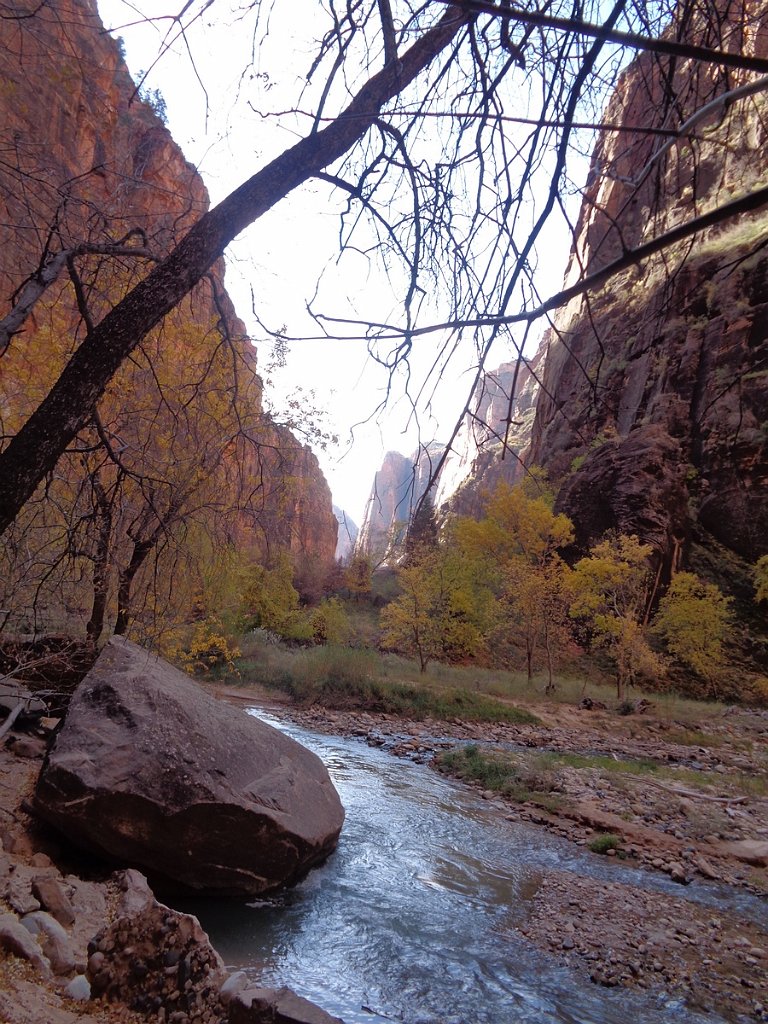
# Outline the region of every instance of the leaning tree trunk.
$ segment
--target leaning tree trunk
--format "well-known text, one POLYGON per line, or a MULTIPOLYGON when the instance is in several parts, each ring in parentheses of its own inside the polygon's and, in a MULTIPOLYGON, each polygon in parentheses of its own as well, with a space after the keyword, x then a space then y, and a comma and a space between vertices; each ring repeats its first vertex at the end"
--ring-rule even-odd
POLYGON ((114 307, 83 341, 43 402, 0 454, 0 535, 4 532, 44 478, 51 473, 62 453, 91 417, 94 407, 118 368, 142 340, 201 280, 235 237, 296 188, 344 155, 375 124, 385 104, 410 84, 455 37, 473 15, 461 5, 449 4, 440 20, 397 59, 389 60, 384 68, 370 78, 339 117, 289 148, 201 217, 175 249, 114 307))

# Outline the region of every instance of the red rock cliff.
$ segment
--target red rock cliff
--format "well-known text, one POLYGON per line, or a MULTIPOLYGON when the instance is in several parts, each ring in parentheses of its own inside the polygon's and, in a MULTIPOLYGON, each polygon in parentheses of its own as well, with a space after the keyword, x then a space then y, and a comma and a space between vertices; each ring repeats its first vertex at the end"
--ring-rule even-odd
MULTIPOLYGON (((209 204, 205 187, 155 112, 139 99, 116 42, 104 32, 94 0, 53 0, 41 5, 30 1, 15 5, 15 15, 0 19, 0 141, 4 150, 0 171, 0 289, 5 313, 16 301, 16 289, 40 268, 47 248, 54 253, 82 245, 107 246, 133 232, 128 244, 143 247, 153 258, 165 254, 209 204)), ((261 411, 261 383, 256 374, 256 356, 223 288, 223 266, 218 267, 211 280, 198 288, 179 314, 175 325, 226 323, 229 344, 247 389, 246 419, 259 427, 259 453, 247 463, 253 515, 244 518, 239 538, 265 551, 278 543, 327 567, 333 560, 337 533, 329 490, 313 454, 287 431, 269 422, 261 411)), ((82 323, 75 307, 75 297, 65 271, 50 289, 3 359, 9 377, 23 382, 27 363, 43 346, 41 330, 73 325, 71 335, 34 373, 40 388, 75 345, 82 323)), ((104 282, 114 280, 91 260, 78 265, 92 314, 98 319, 114 298, 104 282)), ((122 288, 143 274, 148 260, 126 256, 118 262, 122 288)), ((222 388, 235 390, 235 378, 222 388)), ((9 406, 1 408, 5 420, 9 406)))
MULTIPOLYGON (((560 313, 547 341, 547 361, 533 430, 532 461, 543 463, 560 486, 559 505, 574 518, 582 544, 615 527, 651 541, 667 569, 685 557, 691 539, 712 537, 750 563, 768 550, 768 214, 764 212, 719 224, 614 279, 587 303, 578 299, 560 313)), ((724 105, 716 100, 757 75, 645 54, 626 69, 606 111, 605 123, 620 124, 624 130, 602 132, 595 150, 579 221, 570 275, 574 280, 580 262, 589 273, 659 233, 768 183, 768 95, 764 90, 724 105), (694 129, 665 148, 666 138, 631 128, 677 129, 708 103, 711 107, 694 129)), ((669 34, 702 45, 764 56, 768 53, 768 13, 760 2, 702 5, 692 23, 671 26, 669 34)))

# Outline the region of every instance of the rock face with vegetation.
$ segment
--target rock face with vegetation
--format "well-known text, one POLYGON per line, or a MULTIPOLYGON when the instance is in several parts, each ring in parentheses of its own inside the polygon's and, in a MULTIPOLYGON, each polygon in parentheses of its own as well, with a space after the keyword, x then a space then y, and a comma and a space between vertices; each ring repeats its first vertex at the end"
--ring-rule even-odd
MULTIPOLYGON (((330 493, 312 451, 264 412, 255 352, 225 290, 220 263, 144 342, 116 376, 72 452, 62 458, 51 486, 35 496, 9 532, 0 559, 0 607, 15 609, 10 629, 66 629, 97 641, 104 628, 143 628, 163 605, 167 621, 174 607, 216 597, 197 593, 213 548, 220 559, 235 550, 240 561, 270 558, 278 548, 330 568, 337 538, 330 493), (45 556, 32 570, 22 554, 34 532, 49 538, 45 556), (177 578, 161 602, 148 596, 147 577, 169 575, 173 566, 177 578)), ((102 28, 95 0, 57 0, 0 20, 0 145, 13 157, 0 164, 0 293, 6 301, 0 314, 18 317, 0 337, 3 371, 0 387, 4 439, 12 437, 38 406, 85 335, 172 248, 209 206, 205 186, 165 128, 162 97, 157 92, 139 96, 116 42, 102 28)))
MULTIPOLYGON (((685 562, 695 541, 712 549, 714 540, 749 564, 768 551, 768 319, 768 214, 757 213, 716 224, 617 276, 588 300, 576 298, 558 316, 548 339, 542 391, 538 400, 530 460, 545 466, 560 489, 559 506, 574 520, 578 542, 582 547, 612 528, 652 543, 664 576, 685 562)), ((599 270, 648 239, 766 184, 766 90, 733 97, 727 94, 753 80, 755 75, 644 53, 625 70, 603 120, 621 130, 604 130, 598 141, 577 227, 567 281, 599 270), (635 126, 682 130, 678 138, 631 130, 635 126), (688 131, 680 127, 702 107, 705 112, 688 131)), ((723 31, 727 50, 762 56, 768 54, 765 7, 750 1, 730 5, 708 25, 703 8, 692 24, 672 24, 670 36, 717 48, 723 31)), ((733 572, 722 565, 713 573, 726 581, 733 572)))
POLYGON ((125 639, 112 638, 74 695, 65 723, 49 753, 33 799, 36 813, 76 843, 106 857, 135 866, 193 888, 235 893, 258 894, 295 882, 334 849, 344 819, 343 807, 320 759, 273 728, 210 697, 176 669, 125 639))

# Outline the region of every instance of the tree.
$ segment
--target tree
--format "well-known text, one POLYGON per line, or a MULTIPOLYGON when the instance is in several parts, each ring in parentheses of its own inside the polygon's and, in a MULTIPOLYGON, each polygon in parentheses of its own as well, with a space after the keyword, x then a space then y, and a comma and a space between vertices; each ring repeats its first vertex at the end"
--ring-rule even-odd
POLYGON ((384 645, 418 658, 421 673, 425 673, 430 661, 464 661, 476 655, 482 647, 484 635, 487 631, 490 608, 487 591, 481 582, 476 566, 455 549, 445 545, 437 548, 422 547, 396 572, 401 594, 383 609, 381 619, 384 645))
POLYGON ((616 671, 617 695, 620 700, 625 697, 627 688, 640 675, 652 676, 662 671, 661 661, 651 649, 644 634, 643 622, 648 595, 650 546, 641 544, 636 536, 620 535, 603 540, 593 548, 590 554, 577 562, 568 577, 567 586, 570 598, 570 616, 584 622, 591 631, 596 644, 605 649, 613 660, 616 671))
POLYGON ((661 600, 654 622, 654 630, 663 637, 670 653, 680 661, 714 686, 714 681, 725 660, 723 647, 729 636, 732 619, 731 599, 722 594, 718 587, 702 580, 690 572, 678 572, 661 600))
POLYGON ((372 582, 372 567, 370 559, 364 554, 358 553, 353 556, 344 574, 344 579, 346 588, 354 599, 358 601, 369 596, 371 592, 372 582))
POLYGON ((272 569, 268 569, 261 565, 253 565, 247 570, 242 596, 242 616, 246 628, 261 628, 285 635, 297 620, 299 613, 299 595, 293 584, 293 567, 287 554, 283 552, 272 569))
MULTIPOLYGON (((668 5, 617 0, 608 8, 594 0, 576 11, 563 1, 542 12, 477 0, 418 3, 371 0, 322 8, 328 21, 285 125, 291 130, 304 118, 309 126, 301 138, 195 221, 184 237, 79 338, 67 363, 39 405, 0 452, 0 532, 5 531, 90 418, 109 381, 144 338, 203 278, 238 234, 310 179, 349 197, 343 245, 356 249, 350 234, 364 223, 360 248, 382 259, 403 297, 401 323, 358 327, 390 374, 406 362, 415 337, 440 330, 446 335, 430 372, 438 376, 466 332, 476 346, 477 380, 494 342, 516 324, 528 326, 570 298, 605 283, 614 274, 704 228, 762 207, 768 200, 768 188, 761 187, 666 231, 662 224, 652 238, 537 305, 531 279, 537 244, 553 212, 562 209, 567 224, 568 156, 581 157, 583 132, 595 131, 606 88, 617 79, 627 46, 652 53, 664 78, 669 60, 765 73, 768 64, 755 55, 730 52, 731 25, 686 0, 671 15, 668 5), (531 96, 531 107, 517 116, 519 97, 531 96), (515 120, 521 127, 513 137, 509 129, 515 120), (438 310, 432 296, 446 300, 438 310)), ((36 224, 30 237, 47 237, 37 268, 13 293, 11 339, 32 311, 40 288, 49 288, 76 246, 61 246, 52 220, 36 224)), ((51 4, 39 4, 2 19, 4 31, 15 34, 8 52, 26 52, 16 36, 37 31, 51 4)), ((183 38, 215 6, 207 0, 185 4, 171 25, 183 38)), ((677 97, 668 89, 665 132, 686 139, 693 127, 678 116, 677 97)), ((238 15, 252 14, 255 50, 270 36, 271 20, 255 1, 238 15)), ((323 331, 335 330, 332 319, 318 315, 323 331)), ((37 182, 30 169, 20 166, 19 178, 37 182)), ((745 37, 751 17, 747 4, 742 14, 745 37)))
POLYGON ((563 595, 564 565, 558 551, 573 540, 573 525, 565 515, 553 513, 553 498, 542 475, 535 471, 527 480, 513 487, 505 483, 499 485, 489 499, 484 517, 480 520, 460 519, 452 533, 461 550, 471 557, 481 558, 498 600, 496 631, 493 638, 495 645, 504 648, 511 639, 524 645, 528 679, 532 680, 536 652, 543 645, 548 675, 548 691, 554 687, 553 668, 555 650, 566 641, 563 626, 566 616, 566 607, 563 595))

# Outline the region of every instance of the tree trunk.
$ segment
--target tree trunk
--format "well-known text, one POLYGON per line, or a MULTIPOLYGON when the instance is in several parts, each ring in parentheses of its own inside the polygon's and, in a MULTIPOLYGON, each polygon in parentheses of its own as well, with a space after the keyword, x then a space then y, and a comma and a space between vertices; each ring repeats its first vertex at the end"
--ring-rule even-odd
POLYGON ((196 223, 178 246, 111 310, 81 344, 45 399, 0 455, 0 535, 4 532, 91 415, 93 408, 118 368, 145 336, 193 289, 237 235, 300 185, 345 154, 366 133, 380 115, 384 105, 410 84, 455 37, 472 15, 460 6, 450 5, 435 27, 425 32, 399 59, 388 64, 365 84, 344 111, 333 122, 296 143, 234 191, 196 223))
POLYGON ((131 617, 131 593, 134 579, 159 537, 159 532, 155 532, 151 538, 141 541, 135 541, 131 558, 127 566, 120 571, 118 579, 118 587, 117 602, 118 608, 114 631, 115 635, 125 635, 129 626, 131 617))
POLYGON ((88 643, 95 647, 103 631, 109 591, 109 569, 112 533, 112 502, 108 497, 95 473, 91 479, 94 494, 96 498, 96 506, 100 520, 94 560, 93 577, 93 597, 91 614, 86 627, 86 635, 88 643))

